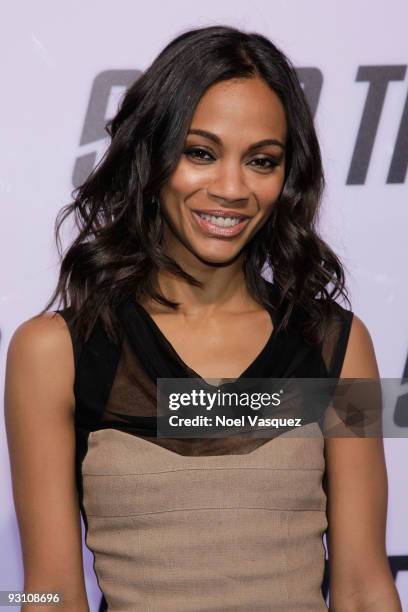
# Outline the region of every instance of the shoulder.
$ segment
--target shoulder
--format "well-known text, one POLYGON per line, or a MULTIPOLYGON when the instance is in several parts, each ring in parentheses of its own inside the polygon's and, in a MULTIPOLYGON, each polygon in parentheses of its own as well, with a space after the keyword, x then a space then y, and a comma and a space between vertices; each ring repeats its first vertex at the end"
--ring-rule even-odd
POLYGON ((41 315, 37 315, 21 323, 14 332, 8 345, 6 371, 6 381, 9 389, 14 389, 19 396, 25 393, 25 389, 30 389, 34 395, 40 387, 44 391, 68 398, 71 409, 74 405, 73 388, 75 375, 74 352, 70 332, 67 324, 63 317, 56 312, 48 312, 41 315))
POLYGON ((59 358, 68 366, 73 358, 73 351, 70 332, 67 324, 63 316, 57 312, 48 312, 41 315, 37 315, 23 322, 17 327, 12 336, 9 344, 8 353, 21 355, 21 358, 25 357, 48 358, 59 358))
POLYGON ((350 319, 350 327, 343 365, 340 376, 340 378, 379 378, 378 368, 373 341, 369 329, 362 319, 353 313, 353 315, 350 319))
POLYGON ((378 378, 378 370, 373 342, 369 329, 363 320, 354 312, 346 308, 334 300, 324 305, 319 299, 322 309, 322 313, 326 313, 321 350, 330 377, 337 378, 378 378))

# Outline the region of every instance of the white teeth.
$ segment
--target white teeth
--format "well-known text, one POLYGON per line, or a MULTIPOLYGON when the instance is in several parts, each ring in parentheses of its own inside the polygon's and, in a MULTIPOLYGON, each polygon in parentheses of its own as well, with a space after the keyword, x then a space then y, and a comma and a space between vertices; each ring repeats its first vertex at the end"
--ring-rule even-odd
POLYGON ((209 221, 214 225, 221 227, 233 227, 239 223, 244 219, 240 218, 221 217, 199 213, 200 218, 201 217, 209 221))

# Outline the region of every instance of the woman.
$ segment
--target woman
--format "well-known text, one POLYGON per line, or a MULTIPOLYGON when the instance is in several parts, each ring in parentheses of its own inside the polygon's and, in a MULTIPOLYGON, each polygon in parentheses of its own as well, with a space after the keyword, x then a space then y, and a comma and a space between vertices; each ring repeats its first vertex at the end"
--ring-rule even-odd
POLYGON ((60 591, 65 599, 64 610, 88 610, 82 567, 79 500, 105 610, 327 610, 321 590, 325 553, 322 537, 327 527, 330 565, 330 605, 332 610, 401 610, 385 552, 387 480, 381 439, 324 438, 317 421, 304 424, 305 436, 290 436, 290 429, 272 438, 160 438, 156 429, 156 378, 196 378, 200 381, 274 377, 379 378, 370 334, 362 321, 334 300, 346 296, 343 266, 314 228, 324 181, 319 147, 309 109, 292 64, 267 38, 228 27, 209 27, 186 32, 173 40, 128 91, 107 129, 112 140, 104 158, 76 193, 57 223, 57 231, 68 214, 74 212, 80 233, 63 258, 58 286, 43 312, 19 326, 10 343, 7 371, 6 412, 15 501, 23 549, 26 590, 60 591), (59 296, 64 302, 57 314, 46 312, 59 296), (273 273, 273 284, 262 275, 267 265, 273 273))

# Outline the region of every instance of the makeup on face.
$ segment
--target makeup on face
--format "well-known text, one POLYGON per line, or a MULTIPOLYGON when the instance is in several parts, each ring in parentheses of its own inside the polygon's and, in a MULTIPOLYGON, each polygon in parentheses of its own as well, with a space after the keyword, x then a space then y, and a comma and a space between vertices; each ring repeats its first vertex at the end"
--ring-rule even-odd
POLYGON ((180 160, 161 192, 161 201, 173 235, 167 245, 179 237, 183 245, 202 259, 219 263, 237 253, 267 220, 280 193, 284 182, 285 172, 286 121, 284 108, 277 95, 259 78, 246 79, 236 79, 215 84, 203 95, 195 111, 180 160))

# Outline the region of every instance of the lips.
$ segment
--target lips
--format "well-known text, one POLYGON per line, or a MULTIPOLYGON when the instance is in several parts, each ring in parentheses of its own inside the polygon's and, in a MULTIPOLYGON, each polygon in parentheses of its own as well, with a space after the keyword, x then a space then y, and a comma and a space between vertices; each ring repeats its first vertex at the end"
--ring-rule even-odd
POLYGON ((194 209, 193 212, 210 215, 210 216, 236 218, 245 219, 250 218, 249 215, 243 214, 245 213, 240 213, 234 210, 230 211, 223 209, 194 209))
POLYGON ((212 214, 207 211, 200 211, 200 213, 192 209, 192 216, 200 230, 207 236, 222 237, 226 238, 231 237, 235 237, 241 233, 249 222, 249 217, 242 218, 235 213, 234 215, 227 214, 219 215, 212 214), (200 214, 220 217, 221 216, 225 218, 228 217, 236 219, 241 219, 239 222, 231 226, 219 226, 212 223, 210 219, 203 218, 200 214))

